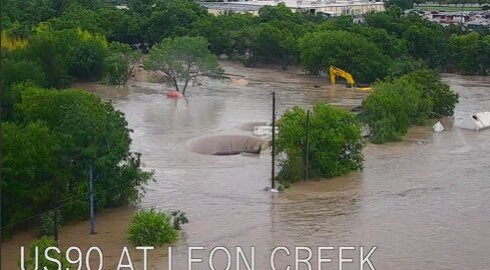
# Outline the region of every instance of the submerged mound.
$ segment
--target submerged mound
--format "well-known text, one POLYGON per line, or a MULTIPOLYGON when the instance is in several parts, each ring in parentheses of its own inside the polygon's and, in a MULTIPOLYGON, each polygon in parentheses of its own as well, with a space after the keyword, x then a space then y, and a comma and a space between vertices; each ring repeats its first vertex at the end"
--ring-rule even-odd
POLYGON ((261 150, 267 148, 267 141, 257 138, 251 136, 239 135, 216 135, 214 136, 208 136, 196 138, 191 140, 187 143, 187 147, 192 151, 197 153, 215 155, 234 155, 242 153, 250 153, 259 154, 261 150))

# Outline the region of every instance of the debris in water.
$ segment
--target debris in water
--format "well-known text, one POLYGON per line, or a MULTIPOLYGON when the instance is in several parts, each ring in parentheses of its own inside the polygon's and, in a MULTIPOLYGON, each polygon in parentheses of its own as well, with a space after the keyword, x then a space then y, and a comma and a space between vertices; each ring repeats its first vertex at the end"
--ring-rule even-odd
POLYGON ((490 128, 490 112, 479 112, 467 117, 462 121, 458 124, 458 127, 465 129, 469 129, 477 131, 481 129, 483 129, 490 128))
POLYGON ((272 193, 278 193, 283 192, 277 189, 274 189, 270 187, 267 186, 263 188, 262 191, 270 191, 272 193))
POLYGON ((172 98, 183 98, 184 96, 183 94, 177 91, 173 90, 167 90, 167 97, 172 98))
POLYGON ((433 128, 434 132, 443 132, 444 130, 444 128, 442 124, 440 124, 442 123, 438 121, 432 128, 433 128))
POLYGON ((249 84, 249 81, 245 79, 237 79, 231 78, 230 81, 231 84, 241 86, 245 86, 249 84))

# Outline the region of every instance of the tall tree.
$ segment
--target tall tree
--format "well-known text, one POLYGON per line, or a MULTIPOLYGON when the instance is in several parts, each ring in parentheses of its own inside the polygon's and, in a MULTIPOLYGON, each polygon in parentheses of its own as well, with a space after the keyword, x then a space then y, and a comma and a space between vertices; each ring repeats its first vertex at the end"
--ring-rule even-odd
MULTIPOLYGON (((68 89, 62 91, 28 87, 22 93, 21 102, 17 104, 16 108, 19 120, 24 123, 41 122, 52 132, 56 135, 56 141, 60 146, 60 150, 57 155, 60 161, 57 165, 55 172, 66 171, 64 188, 65 192, 60 192, 60 199, 82 194, 87 192, 89 168, 93 169, 97 194, 97 208, 103 208, 122 205, 130 202, 138 197, 138 187, 147 181, 150 175, 140 169, 139 155, 130 152, 130 146, 131 140, 129 136, 130 131, 122 113, 114 109, 110 103, 104 102, 97 96, 84 90, 68 89)), ((86 197, 77 197, 64 210, 68 217, 78 217, 85 216, 86 210, 86 197)), ((36 174, 36 178, 42 177, 36 174)))
POLYGON ((299 40, 300 55, 303 66, 312 73, 326 72, 330 65, 336 66, 351 73, 357 81, 365 83, 370 83, 378 79, 384 78, 387 74, 388 68, 391 62, 391 58, 383 54, 379 48, 373 43, 358 35, 343 31, 318 31, 306 35, 299 40))
POLYGON ((148 57, 145 62, 145 68, 151 70, 159 70, 166 74, 176 89, 176 90, 185 94, 188 84, 191 80, 195 80, 200 76, 217 76, 221 75, 223 71, 219 66, 217 57, 209 51, 207 41, 202 37, 195 37, 183 36, 185 37, 168 38, 163 40, 162 43, 156 45, 152 48, 148 57), (183 83, 182 87, 179 86, 179 82, 183 83))
POLYGON ((444 37, 444 33, 441 26, 423 23, 425 24, 413 24, 404 32, 403 37, 408 43, 408 47, 410 54, 416 58, 424 60, 431 67, 437 67, 443 62, 446 51, 446 42, 444 37))
POLYGON ((53 187, 52 182, 55 177, 60 177, 63 170, 58 167, 60 144, 58 138, 54 132, 50 131, 46 124, 38 122, 33 122, 24 126, 11 123, 2 124, 2 146, 3 150, 2 165, 2 176, 4 180, 4 188, 2 188, 2 211, 2 225, 18 221, 43 211, 50 206, 51 199, 53 195, 53 187))
POLYGON ((467 34, 458 36, 454 35, 449 42, 450 60, 456 68, 456 70, 464 74, 473 75, 477 74, 486 75, 490 66, 490 36, 480 36, 477 32, 472 32, 467 34))
POLYGON ((192 0, 156 0, 154 7, 151 9, 151 13, 146 14, 141 31, 144 31, 145 40, 152 44, 159 42, 163 39, 168 37, 188 35, 191 31, 192 23, 200 18, 208 16, 207 10, 192 0))

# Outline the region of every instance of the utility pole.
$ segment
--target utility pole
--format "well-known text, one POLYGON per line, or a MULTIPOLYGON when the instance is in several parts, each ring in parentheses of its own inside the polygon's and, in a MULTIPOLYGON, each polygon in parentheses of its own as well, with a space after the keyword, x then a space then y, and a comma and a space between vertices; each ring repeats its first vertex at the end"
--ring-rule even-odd
MULTIPOLYGON (((3 206, 2 201, 3 203, 2 194, 2 188, 3 181, 1 173, 2 169, 1 162, 3 160, 2 153, 2 144, 1 135, 0 138, 0 270, 1 270, 2 266, 2 250, 1 246, 2 240, 1 234, 2 236, 2 212, 3 206)), ((0 130, 1 130, 1 126, 2 110, 3 106, 2 105, 2 96, 4 95, 0 95, 0 130)), ((3 8, 2 1, 0 1, 0 17, 2 16, 3 12, 3 8)), ((0 37, 2 33, 3 35, 3 24, 0 19, 0 37)), ((3 74, 2 69, 2 62, 4 61, 0 61, 0 74, 3 74)), ((3 93, 4 89, 0 89, 0 93, 3 93)), ((1 47, 1 37, 0 39, 0 49, 1 47)))
POLYGON ((274 189, 275 187, 275 136, 276 116, 276 108, 275 92, 272 92, 272 150, 271 154, 272 158, 271 171, 271 188, 274 189))
POLYGON ((306 121, 306 134, 305 143, 304 156, 305 154, 304 161, 304 181, 307 181, 308 177, 309 156, 309 142, 310 122, 310 110, 307 110, 306 121))
POLYGON ((90 222, 90 234, 95 234, 95 222, 94 203, 94 198, 93 171, 92 163, 90 163, 89 168, 89 194, 90 222))

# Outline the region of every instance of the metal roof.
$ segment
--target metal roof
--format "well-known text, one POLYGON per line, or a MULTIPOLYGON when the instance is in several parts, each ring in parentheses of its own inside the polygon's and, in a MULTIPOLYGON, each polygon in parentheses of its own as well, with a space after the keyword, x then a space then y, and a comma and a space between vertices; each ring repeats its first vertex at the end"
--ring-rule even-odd
POLYGON ((199 4, 209 9, 219 10, 236 11, 259 11, 262 6, 262 5, 245 4, 241 3, 231 2, 199 2, 199 4))

